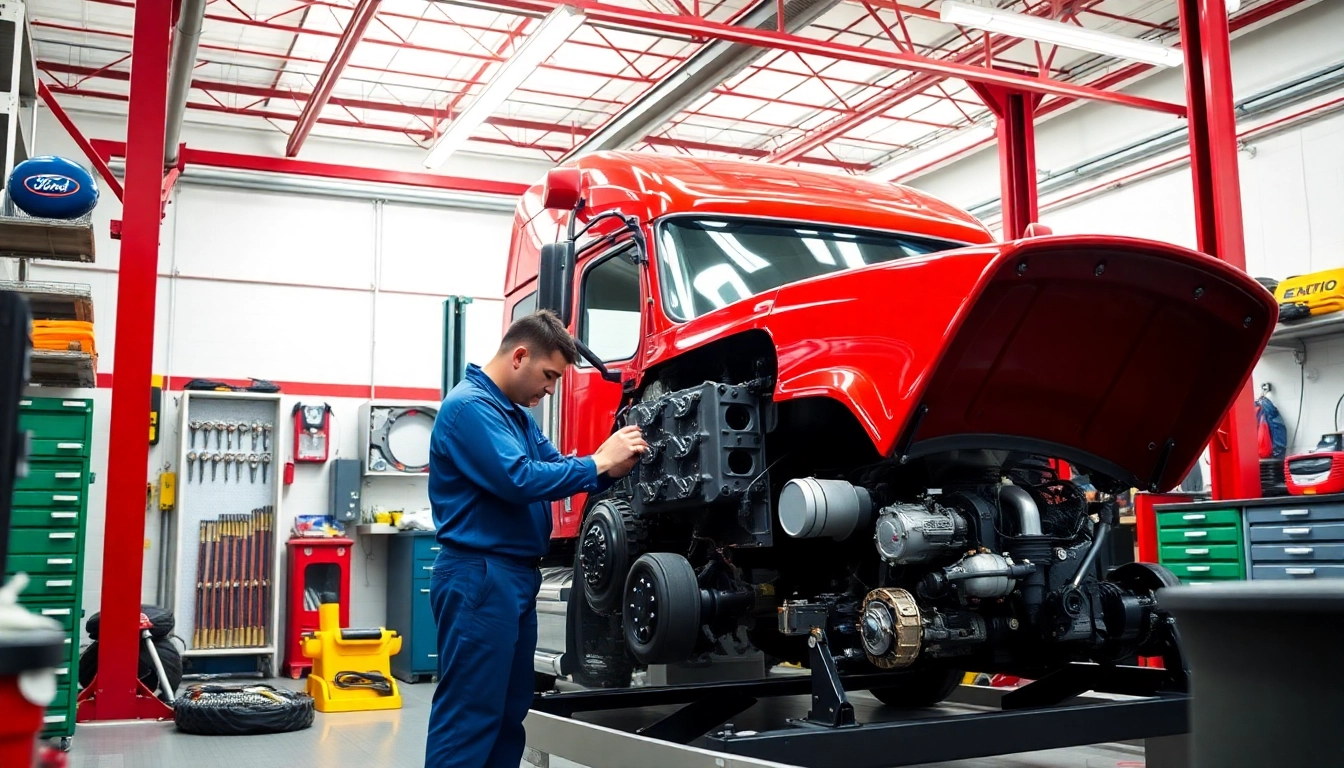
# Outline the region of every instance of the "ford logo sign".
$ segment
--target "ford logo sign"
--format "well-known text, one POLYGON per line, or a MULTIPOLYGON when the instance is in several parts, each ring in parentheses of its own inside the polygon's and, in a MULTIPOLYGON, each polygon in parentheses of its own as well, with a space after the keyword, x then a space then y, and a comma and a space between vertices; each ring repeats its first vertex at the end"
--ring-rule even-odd
POLYGON ((46 173, 29 176, 23 180, 23 184, 27 189, 35 194, 45 197, 68 197, 79 192, 81 186, 75 179, 59 174, 46 173))
POLYGON ((96 206, 99 196, 97 181, 88 170, 67 158, 56 156, 38 156, 15 165, 6 180, 6 194, 18 210, 30 216, 57 219, 75 219, 89 214, 96 206))

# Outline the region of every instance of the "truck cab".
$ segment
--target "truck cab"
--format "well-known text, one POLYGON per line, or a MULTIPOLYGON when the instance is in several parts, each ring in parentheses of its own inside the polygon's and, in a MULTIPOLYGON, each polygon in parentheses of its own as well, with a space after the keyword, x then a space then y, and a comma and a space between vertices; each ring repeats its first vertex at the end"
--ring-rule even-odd
POLYGON ((806 660, 808 632, 820 628, 843 665, 904 672, 904 685, 873 691, 886 702, 907 705, 940 701, 966 668, 1036 676, 1074 660, 1104 661, 1164 646, 1154 633, 1155 591, 1176 579, 1159 566, 1141 563, 1103 577, 1092 565, 1115 515, 1112 497, 1132 488, 1163 490, 1179 484, 1248 377, 1277 319, 1274 298, 1247 275, 1203 254, 1162 243, 1110 236, 1037 236, 1000 244, 973 216, 931 196, 892 184, 765 164, 617 152, 593 154, 553 170, 518 202, 506 278, 504 324, 540 307, 557 311, 579 343, 583 358, 532 414, 563 454, 587 455, 620 425, 639 424, 652 448, 634 472, 597 499, 579 495, 554 503, 552 550, 540 604, 539 673, 569 674, 588 685, 626 685, 635 667, 683 662, 748 645, 786 662, 806 660), (1064 464, 1085 472, 1102 496, 1095 502, 1058 469, 1064 464))

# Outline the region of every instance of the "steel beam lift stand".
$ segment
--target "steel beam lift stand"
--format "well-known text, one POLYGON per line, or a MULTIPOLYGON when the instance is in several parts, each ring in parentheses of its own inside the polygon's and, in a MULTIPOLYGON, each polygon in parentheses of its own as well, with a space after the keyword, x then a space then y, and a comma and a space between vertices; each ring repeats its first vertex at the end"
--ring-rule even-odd
MULTIPOLYGON (((552 753, 597 768, 627 764, 633 756, 662 765, 697 766, 833 765, 840 758, 851 768, 909 765, 1137 739, 1149 740, 1148 764, 1184 765, 1186 746, 1163 737, 1181 737, 1189 731, 1187 669, 1177 648, 1169 648, 1161 668, 1077 664, 1002 695, 994 710, 963 714, 934 714, 880 723, 858 724, 846 692, 875 687, 892 678, 883 675, 841 676, 827 647, 825 629, 802 622, 795 631, 809 635, 811 675, 747 682, 539 694, 527 719, 531 760, 545 764, 552 753), (811 692, 811 710, 768 731, 735 731, 729 721, 766 697, 803 695, 811 692), (681 707, 631 734, 571 719, 574 714, 669 705, 681 707), (1120 699, 1073 699, 1088 691, 1139 697, 1120 699)), ((1224 0, 1178 0, 1187 89, 1187 116, 1199 250, 1245 270, 1230 61, 1229 28, 1224 0)), ((1002 190, 1004 240, 1021 238, 1039 226, 1035 165, 1034 118, 1043 95, 987 78, 979 82, 967 80, 996 116, 1002 190)), ((1260 494, 1251 387, 1249 381, 1217 429, 1210 448, 1215 499, 1256 497, 1260 494)))

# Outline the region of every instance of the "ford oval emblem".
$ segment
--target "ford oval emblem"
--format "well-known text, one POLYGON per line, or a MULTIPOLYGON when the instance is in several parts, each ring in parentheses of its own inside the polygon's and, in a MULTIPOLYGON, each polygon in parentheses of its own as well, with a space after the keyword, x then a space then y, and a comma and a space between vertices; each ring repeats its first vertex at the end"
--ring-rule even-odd
POLYGON ((67 197, 77 194, 81 188, 79 182, 65 175, 49 173, 30 175, 23 180, 23 186, 33 193, 45 197, 67 197))

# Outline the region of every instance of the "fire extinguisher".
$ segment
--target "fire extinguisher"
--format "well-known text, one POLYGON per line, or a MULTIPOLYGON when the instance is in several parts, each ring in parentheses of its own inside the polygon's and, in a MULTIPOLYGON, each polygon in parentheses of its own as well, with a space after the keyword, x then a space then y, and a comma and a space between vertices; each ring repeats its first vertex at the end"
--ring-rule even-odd
POLYGON ((328 461, 331 408, 328 404, 312 405, 297 403, 292 412, 294 420, 294 438, 293 461, 300 462, 322 463, 328 461))

